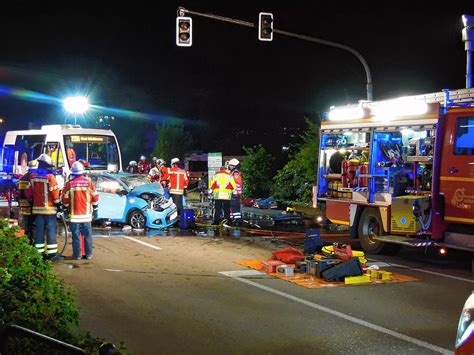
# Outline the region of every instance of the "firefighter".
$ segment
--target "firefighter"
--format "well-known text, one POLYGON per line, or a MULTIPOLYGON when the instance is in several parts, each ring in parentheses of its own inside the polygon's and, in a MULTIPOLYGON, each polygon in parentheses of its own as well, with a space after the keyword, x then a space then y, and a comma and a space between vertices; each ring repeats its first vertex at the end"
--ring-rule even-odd
POLYGON ((163 188, 167 188, 168 187, 170 178, 169 177, 168 169, 166 166, 166 162, 162 159, 158 159, 157 164, 158 167, 160 172, 160 177, 159 181, 163 187, 163 188))
POLYGON ((130 173, 134 174, 138 174, 138 166, 136 161, 132 160, 133 161, 130 161, 126 169, 127 172, 130 173))
POLYGON ((78 260, 82 259, 80 238, 82 233, 85 241, 84 245, 87 260, 92 260, 92 235, 91 224, 92 220, 97 218, 99 197, 95 187, 91 180, 84 176, 85 170, 83 164, 79 162, 75 162, 72 166, 71 171, 72 178, 66 184, 63 190, 62 199, 63 204, 69 211, 71 231, 73 238, 73 259, 78 260))
POLYGON ((221 215, 223 214, 225 220, 230 220, 230 202, 233 190, 236 189, 236 183, 233 177, 227 170, 225 166, 222 166, 218 172, 213 176, 209 182, 209 189, 212 190, 215 207, 214 212, 214 220, 213 224, 219 224, 221 221, 221 215))
POLYGON ((183 196, 184 192, 188 185, 189 181, 188 177, 187 172, 179 167, 180 158, 173 158, 171 161, 171 168, 168 169, 169 181, 169 192, 176 206, 177 206, 178 214, 180 216, 183 209, 183 196))
POLYGON ((57 246, 56 235, 57 231, 56 218, 56 213, 61 211, 60 198, 59 200, 60 191, 54 174, 51 169, 53 168, 51 157, 47 154, 41 154, 38 158, 38 168, 32 172, 25 192, 26 196, 32 205, 32 213, 35 217, 34 222, 36 227, 35 246, 37 250, 40 254, 45 254, 48 259, 55 260, 59 260, 60 256, 57 253, 57 246), (45 231, 46 233, 46 244, 45 241, 45 231))
POLYGON ((19 181, 19 199, 20 213, 22 216, 23 224, 23 228, 30 242, 30 244, 34 244, 33 236, 32 231, 33 233, 34 218, 32 215, 32 207, 27 198, 25 193, 29 183, 30 179, 30 175, 37 169, 38 165, 38 161, 36 159, 30 161, 27 166, 27 172, 23 175, 19 181))
POLYGON ((242 177, 240 172, 237 168, 240 162, 234 158, 229 161, 228 166, 231 174, 235 181, 236 187, 233 191, 232 196, 230 202, 230 207, 232 215, 233 223, 239 227, 242 223, 241 210, 240 199, 242 192, 242 177))
POLYGON ((141 174, 148 174, 149 170, 150 170, 150 166, 144 155, 143 154, 140 158, 140 160, 138 163, 138 173, 141 174))

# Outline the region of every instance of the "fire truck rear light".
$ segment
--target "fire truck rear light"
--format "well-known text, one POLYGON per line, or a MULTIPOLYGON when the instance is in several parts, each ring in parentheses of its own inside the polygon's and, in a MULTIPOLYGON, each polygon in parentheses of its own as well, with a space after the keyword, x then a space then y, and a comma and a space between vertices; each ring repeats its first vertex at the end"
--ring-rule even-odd
POLYGON ((447 255, 447 251, 448 252, 446 248, 440 248, 439 251, 438 251, 441 256, 443 256, 447 255))

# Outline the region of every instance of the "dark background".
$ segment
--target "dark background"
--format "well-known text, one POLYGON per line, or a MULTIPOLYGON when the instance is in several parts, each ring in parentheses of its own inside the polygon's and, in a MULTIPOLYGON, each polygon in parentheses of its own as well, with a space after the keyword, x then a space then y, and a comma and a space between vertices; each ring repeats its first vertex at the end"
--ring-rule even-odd
POLYGON ((91 127, 98 115, 112 114, 118 118, 112 127, 122 142, 133 127, 143 130, 143 153, 148 154, 154 144, 155 123, 183 123, 194 135, 194 148, 206 151, 222 151, 226 154, 240 154, 242 145, 264 144, 274 154, 281 152, 281 146, 296 141, 305 125, 304 118, 318 119, 330 106, 356 102, 366 98, 366 74, 359 60, 348 52, 275 34, 273 42, 258 42, 257 30, 193 16, 193 45, 190 49, 175 46, 175 21, 178 6, 257 23, 259 11, 273 12, 275 28, 345 44, 359 51, 366 59, 372 72, 375 99, 440 91, 444 88, 461 88, 465 86, 465 50, 461 40, 462 14, 474 14, 474 4, 470 1, 433 2, 429 1, 258 1, 248 4, 242 1, 186 1, 149 4, 137 2, 116 3, 84 2, 20 2, 14 7, 2 10, 1 20, 2 32, 0 63, 0 96, 0 115, 6 119, 3 129, 23 129, 47 123, 63 123, 67 119, 59 104, 30 101, 29 94, 9 93, 5 88, 25 89, 60 98, 77 91, 90 95, 92 104, 133 111, 94 110, 80 124, 91 127))

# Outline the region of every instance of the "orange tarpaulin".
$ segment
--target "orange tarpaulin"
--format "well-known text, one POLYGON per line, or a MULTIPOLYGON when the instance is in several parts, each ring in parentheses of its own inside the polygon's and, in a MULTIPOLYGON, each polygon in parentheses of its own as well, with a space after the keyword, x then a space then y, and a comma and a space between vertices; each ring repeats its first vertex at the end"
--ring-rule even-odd
MULTIPOLYGON (((278 275, 275 273, 267 273, 269 275, 288 281, 307 288, 328 288, 342 286, 353 286, 351 285, 347 285, 343 282, 333 282, 335 281, 328 282, 315 276, 309 274, 305 274, 295 273, 293 277, 287 277, 278 275)), ((381 284, 394 283, 415 281, 419 280, 414 277, 400 274, 396 273, 392 273, 392 280, 389 281, 375 280, 365 284, 381 284)), ((239 261, 235 261, 237 264, 251 268, 256 270, 263 271, 261 264, 263 260, 243 260, 239 261)))

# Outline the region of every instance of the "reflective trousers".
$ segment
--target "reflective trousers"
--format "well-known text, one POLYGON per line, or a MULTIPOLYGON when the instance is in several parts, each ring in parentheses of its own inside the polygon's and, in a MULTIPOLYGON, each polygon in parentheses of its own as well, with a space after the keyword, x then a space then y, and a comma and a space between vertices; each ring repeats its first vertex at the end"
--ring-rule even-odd
POLYGON ((35 219, 36 233, 35 242, 35 246, 37 250, 40 254, 46 253, 47 257, 54 257, 57 253, 57 245, 56 236, 57 232, 56 215, 36 215, 35 219), (46 233, 46 241, 45 238, 45 231, 46 233))

